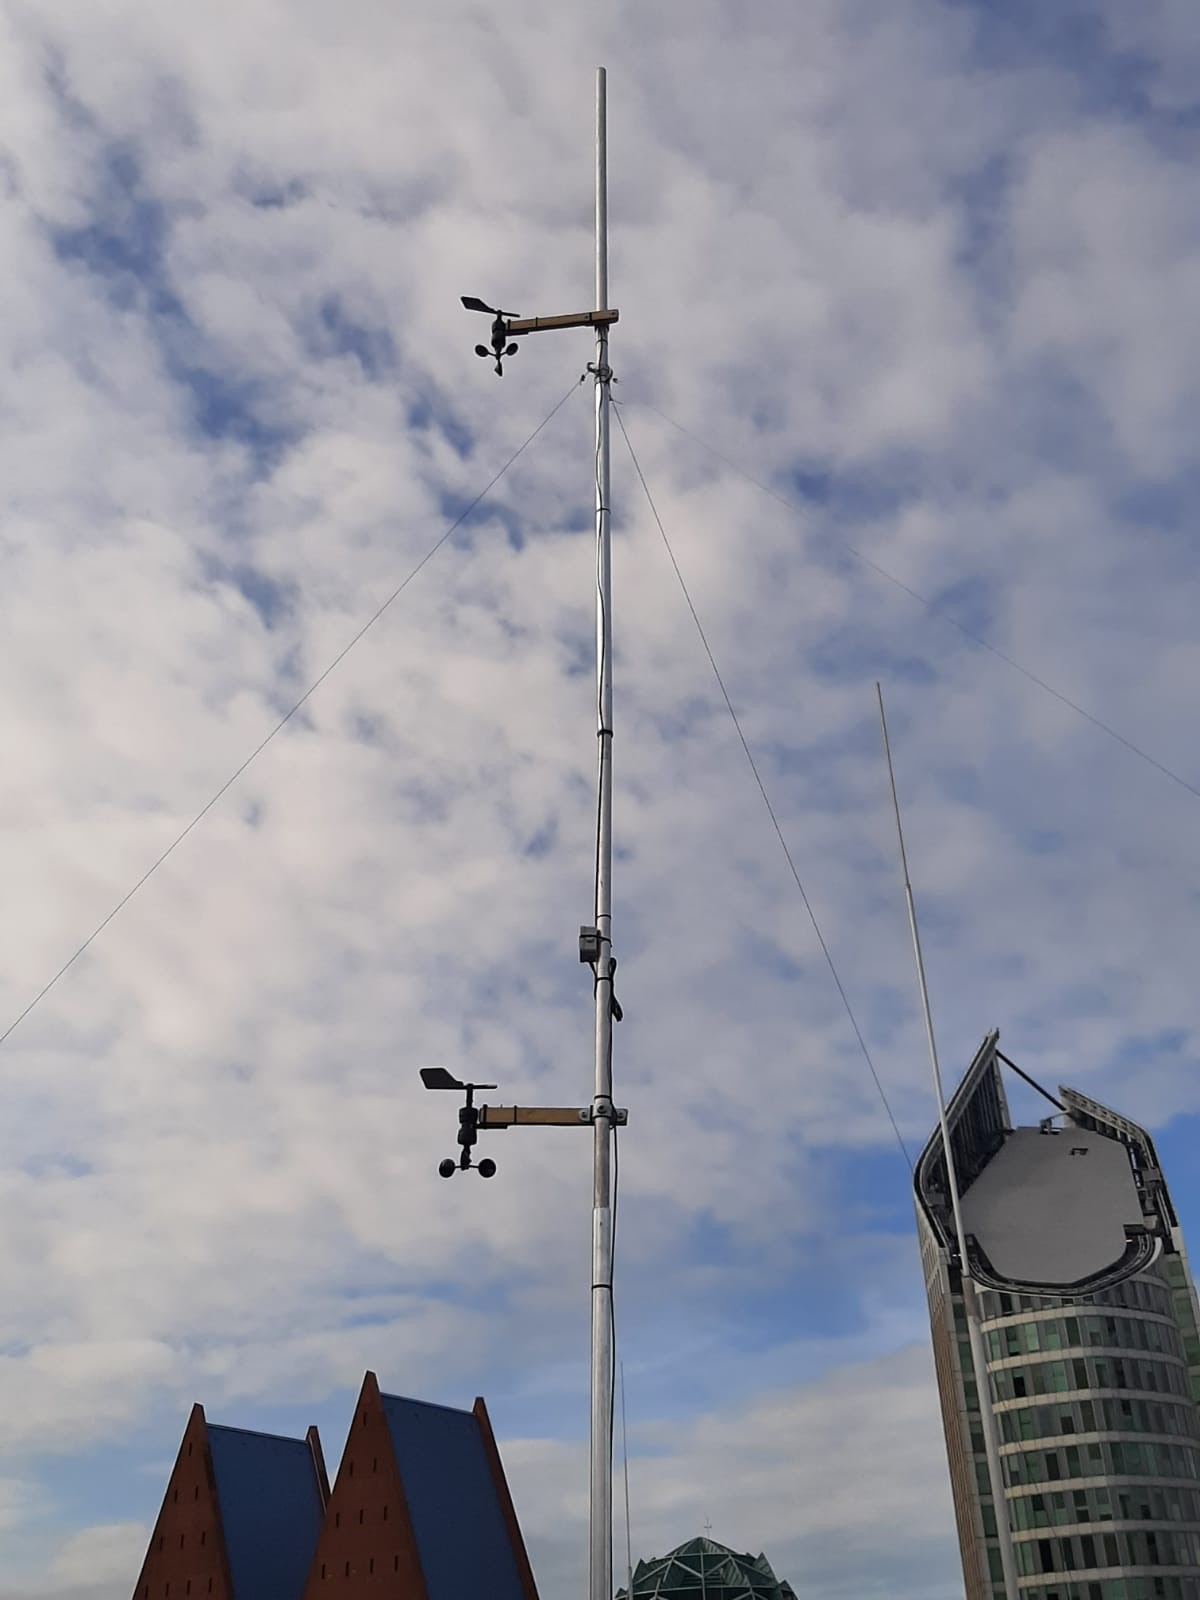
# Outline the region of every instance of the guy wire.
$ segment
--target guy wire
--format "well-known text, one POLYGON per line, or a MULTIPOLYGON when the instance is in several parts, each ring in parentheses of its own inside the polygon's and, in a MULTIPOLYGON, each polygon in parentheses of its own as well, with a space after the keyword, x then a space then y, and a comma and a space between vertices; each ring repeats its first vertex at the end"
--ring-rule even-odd
POLYGON ((913 1164, 845 988, 803 883, 757 764, 752 753, 655 503, 623 419, 621 407, 614 402, 617 420, 651 511, 747 761, 844 1007, 905 1161, 911 1172, 913 1164))
POLYGON ((48 994, 141 889, 300 710, 353 649, 479 505, 559 411, 578 386, 575 382, 456 518, 446 528, 420 560, 240 764, 127 891, 100 922, 0 1034, 0 1047, 48 994))

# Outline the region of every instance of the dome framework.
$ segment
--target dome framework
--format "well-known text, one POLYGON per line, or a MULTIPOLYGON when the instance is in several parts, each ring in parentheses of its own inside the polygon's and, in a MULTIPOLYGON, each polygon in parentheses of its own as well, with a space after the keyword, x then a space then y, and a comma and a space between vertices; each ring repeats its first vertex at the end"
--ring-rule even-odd
MULTIPOLYGON (((663 1557, 637 1563, 632 1582, 633 1600, 797 1600, 790 1584, 777 1578, 764 1554, 739 1553, 706 1537, 699 1537, 680 1546, 663 1557)), ((628 1600, 627 1590, 621 1589, 616 1600, 628 1600)))

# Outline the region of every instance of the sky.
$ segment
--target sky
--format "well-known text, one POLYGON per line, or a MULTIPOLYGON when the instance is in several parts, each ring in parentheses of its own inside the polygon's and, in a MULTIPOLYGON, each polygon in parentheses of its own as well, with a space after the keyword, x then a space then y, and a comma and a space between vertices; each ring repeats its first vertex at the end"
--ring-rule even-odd
MULTIPOLYGON (((593 801, 591 343, 583 332, 527 340, 500 381, 471 351, 486 325, 459 307, 464 292, 531 316, 592 303, 592 72, 609 69, 612 355, 621 417, 909 1154, 934 1116, 874 700, 884 685, 941 1055, 953 1079, 991 1026, 1024 1069, 1133 1113, 1154 1132, 1185 1230, 1200 1231, 1194 941, 1200 906, 1200 773, 1194 741, 1200 587, 1191 515, 1198 481, 1200 25, 1186 0, 1025 0, 595 1, 339 0, 164 7, 145 0, 9 0, 0 10, 0 543, 0 882, 0 1034, 13 1023, 325 670, 320 686, 0 1046, 0 1600, 126 1600, 193 1400, 216 1422, 295 1433, 316 1421, 334 1463, 365 1368, 389 1391, 465 1406, 486 1395, 544 1600, 579 1595, 585 1566, 589 1187, 587 1143, 552 1131, 497 1139, 495 1179, 438 1179, 455 1131, 453 1101, 421 1091, 419 1067, 439 1063, 517 1103, 584 1104, 591 1095, 591 985, 575 946, 592 904, 593 801), (351 650, 345 648, 559 401, 552 420, 351 650)), ((767 1557, 805 1600, 952 1600, 961 1590, 905 1161, 766 811, 619 430, 613 433, 617 1099, 631 1114, 620 1141, 617 1308, 626 1393, 633 1558, 654 1556, 700 1532, 767 1557)))

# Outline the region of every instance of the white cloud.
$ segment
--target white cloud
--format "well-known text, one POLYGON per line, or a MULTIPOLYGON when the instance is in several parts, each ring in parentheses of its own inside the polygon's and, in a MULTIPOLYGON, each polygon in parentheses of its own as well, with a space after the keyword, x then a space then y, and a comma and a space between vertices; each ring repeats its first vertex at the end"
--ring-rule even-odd
MULTIPOLYGON (((1193 799, 840 551, 840 537, 1186 773, 1196 580, 1183 510, 1192 455, 1190 146, 1083 96, 1069 66, 1047 55, 989 64, 966 8, 690 5, 508 8, 250 5, 221 16, 48 0, 3 22, 4 424, 0 436, 5 783, 0 798, 0 1024, 16 1015, 348 640, 584 367, 588 341, 529 340, 501 385, 474 356, 461 291, 535 310, 582 306, 590 290, 590 63, 609 65, 616 360, 624 417, 909 1144, 930 1115, 871 689, 884 678, 947 1070, 998 1020, 1022 1062, 1163 1118, 1191 1108, 1193 799), (794 518, 653 414, 650 400, 806 508, 794 518)), ((221 1411, 338 1402, 369 1363, 395 1388, 510 1393, 509 1434, 554 1408, 559 1442, 521 1447, 565 1474, 580 1426, 587 1162, 573 1137, 506 1136, 491 1186, 435 1179, 454 1134, 453 1102, 419 1093, 415 1071, 433 1061, 495 1080, 518 1102, 588 1098, 590 994, 573 952, 592 894, 589 398, 585 389, 2 1049, 0 1442, 14 1461, 47 1450, 46 1482, 119 1439, 161 1461, 193 1397, 221 1411)), ((941 1483, 927 1381, 904 1366, 922 1314, 903 1166, 617 437, 619 972, 618 1095, 633 1111, 622 1145, 623 1306, 631 1360, 676 1361, 648 1416, 712 1464, 709 1505, 691 1505, 668 1465, 646 1481, 647 1540, 727 1515, 811 1593, 838 1593, 818 1522, 850 1527, 854 1475, 894 1457, 907 1423, 926 1428, 921 1484, 941 1483), (717 1295, 727 1278, 782 1286, 750 1354, 717 1295), (757 1362, 779 1392, 712 1417, 719 1384, 745 1398, 757 1362), (779 1426, 822 1440, 820 1485, 778 1439, 779 1426), (776 1460, 773 1508, 752 1516, 755 1449, 776 1460), (801 1293, 821 1270, 845 1325, 830 1331, 801 1293), (882 1434, 844 1387, 863 1380, 880 1401, 882 1434), (828 1417, 795 1378, 827 1373, 828 1417), (862 1431, 838 1435, 835 1399, 862 1431)), ((953 1570, 943 1492, 935 1488, 901 1576, 864 1544, 859 1586, 925 1594, 921 1565, 953 1570)), ((544 1549, 584 1478, 525 1497, 544 1549)), ((46 1546, 26 1561, 35 1588, 74 1583, 46 1546)), ((153 1482, 95 1523, 152 1515, 153 1482)))
POLYGON ((130 1573, 136 1574, 144 1554, 150 1527, 139 1523, 114 1523, 89 1525, 56 1542, 41 1576, 24 1581, 15 1578, 10 1568, 0 1579, 0 1593, 4 1600, 42 1600, 48 1596, 70 1600, 109 1600, 131 1588, 130 1573))
POLYGON ((128 1574, 140 1564, 149 1530, 142 1524, 123 1523, 94 1526, 83 1530, 66 1541, 52 1563, 52 1577, 62 1584, 94 1585, 110 1584, 123 1590, 128 1584, 128 1574))
MULTIPOLYGON (((950 1596, 960 1591, 955 1559, 948 1559, 944 1535, 949 1509, 949 1489, 928 1353, 910 1346, 883 1360, 845 1369, 832 1383, 759 1392, 751 1403, 693 1417, 687 1424, 631 1429, 630 1490, 633 1561, 659 1556, 712 1525, 712 1537, 736 1550, 766 1553, 779 1578, 832 1595, 882 1592, 880 1573, 902 1581, 923 1571, 926 1594, 950 1596)), ((565 1593, 585 1580, 578 1553, 586 1546, 586 1500, 566 1487, 579 1479, 578 1451, 533 1440, 507 1443, 504 1458, 543 1591, 565 1593)), ((613 1568, 622 1579, 626 1562, 623 1504, 619 1494, 613 1568)))

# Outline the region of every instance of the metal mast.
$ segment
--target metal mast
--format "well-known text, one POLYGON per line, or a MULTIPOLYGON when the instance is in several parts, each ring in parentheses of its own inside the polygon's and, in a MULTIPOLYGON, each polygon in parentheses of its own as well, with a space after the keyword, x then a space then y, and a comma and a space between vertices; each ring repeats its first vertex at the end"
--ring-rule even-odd
MULTIPOLYGON (((909 920, 952 1207, 964 1304, 1000 1552, 1006 1600, 1019 1600, 1019 1586, 1014 1545, 1004 1487, 997 1426, 989 1389, 986 1354, 974 1282, 969 1268, 955 1162, 951 1140, 912 887, 910 879, 881 687, 876 683, 885 756, 889 776, 909 920)), ((990 1573, 984 1572, 985 1583, 991 1584, 990 1573)))
MULTIPOLYGON (((597 323, 594 371, 596 452, 595 458, 597 725, 598 779, 594 925, 598 934, 598 959, 595 966, 595 1058, 593 1112, 593 1208, 591 1318, 591 1404, 589 1600, 612 1600, 612 1470, 614 1369, 613 1256, 611 1171, 613 1130, 612 1073, 613 973, 611 910, 612 824, 612 657, 609 416, 611 381, 608 323, 597 323)), ((608 308, 607 156, 606 141, 606 71, 596 68, 595 197, 595 303, 598 310, 608 308)))
POLYGON ((598 765, 595 886, 592 922, 580 929, 579 959, 591 968, 594 980, 594 1090, 586 1107, 476 1106, 474 1090, 496 1086, 463 1082, 441 1067, 422 1068, 420 1077, 428 1089, 465 1091, 466 1101, 459 1113, 459 1157, 443 1160, 438 1169, 447 1178, 472 1169, 487 1179, 497 1168, 490 1158, 475 1162, 471 1155, 479 1132, 516 1126, 591 1126, 593 1134, 593 1210, 591 1264, 590 1495, 589 1600, 612 1600, 612 1495, 615 1368, 613 1297, 613 1158, 615 1129, 627 1123, 627 1111, 612 1103, 612 1025, 622 1017, 614 992, 611 920, 612 812, 612 653, 609 419, 612 375, 608 357, 609 329, 620 314, 608 305, 606 74, 602 66, 596 72, 595 149, 595 306, 592 311, 521 318, 472 296, 461 296, 464 308, 492 317, 490 345, 476 344, 476 355, 493 362, 496 375, 503 377, 505 360, 518 353, 520 337, 535 333, 588 326, 596 333, 595 361, 588 364, 595 390, 595 452, 596 718, 598 765))

